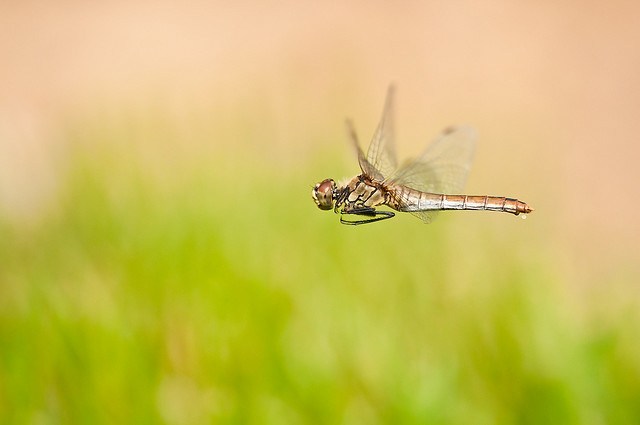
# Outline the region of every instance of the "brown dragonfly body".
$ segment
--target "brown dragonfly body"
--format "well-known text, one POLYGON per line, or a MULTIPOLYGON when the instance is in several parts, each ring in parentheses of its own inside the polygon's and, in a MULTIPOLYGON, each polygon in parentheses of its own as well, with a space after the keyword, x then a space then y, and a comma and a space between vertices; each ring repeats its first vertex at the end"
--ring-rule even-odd
POLYGON ((516 215, 529 213, 533 210, 525 203, 516 199, 504 197, 449 194, 461 190, 466 178, 473 155, 475 132, 469 127, 448 128, 419 158, 399 168, 396 165, 390 116, 392 108, 393 93, 390 89, 384 113, 366 157, 360 148, 353 127, 349 124, 351 137, 357 150, 362 174, 339 186, 331 179, 326 179, 315 185, 311 195, 319 208, 325 210, 332 209, 341 215, 341 223, 355 225, 368 223, 393 217, 395 213, 375 208, 385 205, 399 212, 407 212, 417 216, 427 223, 431 221, 438 210, 480 210, 504 212, 516 215), (356 219, 344 219, 345 215, 356 219))

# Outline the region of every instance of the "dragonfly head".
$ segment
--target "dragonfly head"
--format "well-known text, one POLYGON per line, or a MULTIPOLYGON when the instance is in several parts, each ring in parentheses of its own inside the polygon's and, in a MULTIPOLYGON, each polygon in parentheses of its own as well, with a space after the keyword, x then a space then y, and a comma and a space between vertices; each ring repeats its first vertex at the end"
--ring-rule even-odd
POLYGON ((325 179, 315 185, 312 191, 312 196, 314 201, 318 207, 322 210, 330 210, 333 206, 335 195, 337 188, 335 181, 331 179, 325 179))

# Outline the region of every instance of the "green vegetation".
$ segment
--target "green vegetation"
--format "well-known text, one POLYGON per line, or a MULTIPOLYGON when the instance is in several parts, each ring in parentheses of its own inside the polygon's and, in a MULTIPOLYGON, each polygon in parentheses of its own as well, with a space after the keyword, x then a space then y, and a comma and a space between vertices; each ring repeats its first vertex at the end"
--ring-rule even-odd
POLYGON ((37 224, 26 226, 6 218, 0 226, 0 423, 106 423, 369 424, 552 423, 565 424, 640 423, 640 320, 635 310, 599 312, 586 306, 582 315, 571 309, 561 290, 565 283, 542 240, 533 238, 527 224, 508 216, 448 216, 427 227, 411 216, 355 228, 340 225, 335 215, 317 210, 310 198, 311 185, 334 170, 326 160, 289 167, 256 159, 242 143, 231 151, 208 149, 205 154, 172 153, 180 138, 159 130, 135 136, 160 140, 146 148, 117 141, 129 133, 88 127, 81 134, 69 131, 73 155, 58 198, 37 224))

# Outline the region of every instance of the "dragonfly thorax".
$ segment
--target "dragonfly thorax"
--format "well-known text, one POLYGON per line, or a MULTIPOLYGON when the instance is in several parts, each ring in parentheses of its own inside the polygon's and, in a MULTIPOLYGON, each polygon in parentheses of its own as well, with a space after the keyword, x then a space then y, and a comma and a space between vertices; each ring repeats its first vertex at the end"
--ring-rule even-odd
POLYGON ((322 210, 329 210, 333 208, 334 201, 337 189, 337 186, 334 180, 330 179, 325 179, 315 185, 312 191, 312 196, 314 201, 318 207, 322 210))

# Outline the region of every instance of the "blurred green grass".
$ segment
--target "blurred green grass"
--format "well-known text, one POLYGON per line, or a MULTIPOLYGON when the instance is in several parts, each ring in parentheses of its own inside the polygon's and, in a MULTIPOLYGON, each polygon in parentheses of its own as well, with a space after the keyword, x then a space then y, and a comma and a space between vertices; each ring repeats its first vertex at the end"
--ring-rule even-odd
POLYGON ((147 121, 140 130, 91 124, 70 128, 64 136, 71 141, 66 174, 60 184, 61 195, 36 225, 24 226, 5 218, 0 223, 0 423, 331 423, 502 423, 640 423, 640 321, 635 309, 602 312, 588 309, 580 319, 559 290, 565 284, 540 238, 525 244, 527 224, 502 215, 498 226, 478 226, 444 217, 429 227, 409 216, 355 229, 339 225, 336 215, 318 211, 309 197, 313 182, 330 176, 333 153, 320 151, 318 159, 293 167, 269 162, 249 151, 246 133, 233 151, 215 148, 188 154, 180 148, 180 132, 165 131, 161 119, 147 121), (153 138, 150 146, 135 141, 153 138))

